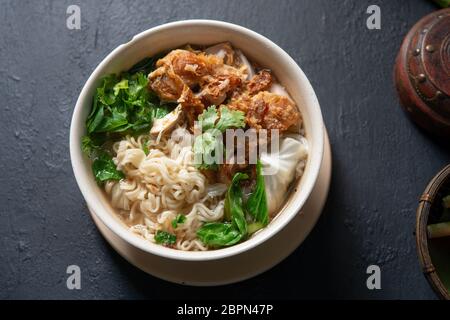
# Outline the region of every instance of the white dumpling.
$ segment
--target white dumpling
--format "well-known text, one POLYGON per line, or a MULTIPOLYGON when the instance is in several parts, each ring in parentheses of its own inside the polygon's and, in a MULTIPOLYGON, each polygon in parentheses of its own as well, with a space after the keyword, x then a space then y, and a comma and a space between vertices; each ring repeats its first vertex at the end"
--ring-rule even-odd
POLYGON ((285 199, 289 185, 297 175, 297 168, 302 160, 306 160, 308 153, 308 146, 305 138, 295 139, 291 137, 285 137, 280 140, 279 151, 274 153, 262 153, 260 159, 263 166, 263 173, 265 181, 266 194, 268 202, 268 206, 269 214, 272 215, 280 208, 285 199))
POLYGON ((253 67, 249 61, 246 57, 241 50, 236 50, 237 55, 239 58, 243 66, 245 66, 245 68, 247 75, 247 79, 245 80, 251 80, 255 74, 255 71, 253 67))
POLYGON ((210 55, 214 55, 218 57, 224 61, 225 62, 226 61, 228 56, 232 56, 234 55, 234 51, 230 43, 226 42, 222 43, 220 43, 207 48, 204 50, 206 54, 210 55))

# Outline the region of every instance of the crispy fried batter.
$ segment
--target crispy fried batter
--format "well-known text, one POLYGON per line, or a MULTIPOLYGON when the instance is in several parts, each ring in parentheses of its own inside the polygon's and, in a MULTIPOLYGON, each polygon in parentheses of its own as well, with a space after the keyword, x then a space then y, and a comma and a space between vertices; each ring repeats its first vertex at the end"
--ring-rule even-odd
POLYGON ((209 105, 219 105, 225 100, 227 96, 227 92, 229 91, 230 83, 230 79, 224 79, 222 80, 213 78, 204 86, 199 94, 199 96, 202 100, 204 104, 209 105))
POLYGON ((207 61, 200 56, 193 52, 179 49, 180 50, 174 50, 164 57, 157 62, 156 66, 168 70, 172 70, 176 75, 180 77, 183 82, 190 87, 197 85, 201 80, 201 78, 209 73, 207 65, 207 61))
POLYGON ((277 129, 282 132, 287 130, 290 127, 298 122, 300 118, 300 114, 294 104, 286 97, 265 91, 259 93, 251 98, 251 100, 246 117, 247 124, 251 127, 258 129, 264 128, 265 129, 277 129))
POLYGON ((202 53, 198 53, 191 51, 178 49, 172 51, 167 55, 158 61, 156 65, 158 68, 149 75, 149 80, 151 89, 156 92, 161 99, 169 101, 177 101, 185 90, 184 85, 192 89, 196 87, 200 87, 200 91, 198 95, 204 105, 208 106, 213 104, 218 105, 222 103, 233 90, 240 86, 243 80, 246 76, 242 71, 232 66, 224 64, 222 59, 214 55, 209 55, 202 53))
POLYGON ((258 92, 265 91, 269 90, 273 82, 272 76, 270 71, 268 70, 262 70, 259 72, 248 82, 247 87, 248 91, 250 95, 254 95, 258 93, 258 92))
POLYGON ((151 88, 162 100, 177 102, 181 104, 191 127, 198 116, 203 112, 204 108, 213 105, 218 106, 228 99, 227 105, 230 109, 242 111, 246 114, 246 122, 248 126, 257 129, 277 129, 282 132, 298 122, 301 116, 293 101, 284 96, 269 92, 275 80, 269 70, 260 70, 250 81, 246 81, 247 73, 243 69, 233 65, 234 59, 232 47, 223 43, 219 49, 224 51, 224 56, 204 53, 200 51, 186 50, 174 50, 156 63, 157 69, 149 75, 149 84, 151 88))
POLYGON ((218 106, 227 98, 229 93, 233 92, 241 83, 241 78, 236 74, 231 73, 226 75, 222 74, 212 76, 205 79, 205 84, 199 94, 199 96, 202 100, 205 105, 214 105, 218 106))
POLYGON ((232 96, 231 100, 228 104, 227 107, 233 110, 236 110, 244 112, 246 114, 248 110, 248 108, 251 102, 251 97, 245 92, 237 92, 236 90, 232 96))
POLYGON ((186 85, 185 85, 181 95, 177 102, 180 103, 185 113, 189 124, 189 128, 192 128, 195 120, 197 119, 198 115, 202 113, 204 109, 204 106, 201 100, 193 94, 192 90, 186 85))
POLYGON ((149 83, 150 87, 153 91, 157 93, 161 100, 166 101, 170 101, 174 102, 178 99, 183 89, 184 85, 183 81, 170 68, 161 67, 156 70, 149 75, 149 83))

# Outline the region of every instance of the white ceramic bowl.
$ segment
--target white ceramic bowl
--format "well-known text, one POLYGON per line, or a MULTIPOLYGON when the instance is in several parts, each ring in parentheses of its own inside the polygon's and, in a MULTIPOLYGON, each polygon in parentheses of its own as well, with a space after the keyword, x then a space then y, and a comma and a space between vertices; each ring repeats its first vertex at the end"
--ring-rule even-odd
POLYGON ((77 182, 85 200, 104 224, 113 232, 130 244, 148 253, 175 260, 196 261, 204 261, 224 258, 243 253, 265 241, 281 230, 300 210, 309 196, 317 179, 322 160, 324 147, 324 129, 320 107, 314 91, 305 75, 293 59, 284 51, 270 40, 257 33, 240 26, 224 22, 208 20, 187 20, 162 25, 143 32, 135 36, 131 41, 116 48, 98 65, 85 84, 77 101, 72 119, 70 133, 70 149, 72 165, 77 182), (304 173, 295 191, 290 196, 285 206, 266 228, 248 240, 231 247, 203 252, 188 252, 167 248, 150 242, 129 231, 116 215, 107 198, 96 182, 92 173, 90 160, 81 152, 81 138, 85 133, 85 121, 91 109, 92 98, 102 76, 127 70, 139 61, 163 51, 179 47, 187 43, 202 45, 216 44, 225 41, 230 42, 252 60, 272 70, 282 85, 284 85, 299 107, 302 115, 307 139, 309 143, 309 156, 304 173))

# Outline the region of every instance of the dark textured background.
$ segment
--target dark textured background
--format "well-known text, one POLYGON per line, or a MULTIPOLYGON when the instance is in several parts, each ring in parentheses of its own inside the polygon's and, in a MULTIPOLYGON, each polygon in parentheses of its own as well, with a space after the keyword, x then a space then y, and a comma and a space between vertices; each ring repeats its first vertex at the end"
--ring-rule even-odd
POLYGON ((429 179, 449 161, 450 153, 411 124, 399 107, 391 77, 395 56, 404 35, 418 19, 437 8, 426 0, 379 0, 227 1, 221 0, 195 1, 0 1, 0 93, 1 97, 0 152, 0 298, 239 298, 435 298, 421 272, 417 260, 413 232, 417 200, 429 179), (130 265, 110 248, 97 231, 89 216, 73 176, 69 156, 68 136, 72 111, 82 86, 98 63, 113 49, 139 32, 162 23, 189 18, 212 18, 240 24, 267 36, 291 54, 308 76, 316 91, 330 135, 334 156, 331 193, 323 215, 310 236, 298 250, 278 266, 258 277, 235 285, 213 288, 196 288, 173 285, 147 275, 130 265), (369 291, 366 287, 366 266, 377 263, 382 268, 382 291, 369 291), (371 31, 365 27, 366 9, 371 4, 378 4, 382 10, 382 29, 371 31), (69 291, 66 287, 66 266, 76 264, 82 268, 82 290, 69 291), (81 6, 82 26, 80 32, 66 29, 66 9, 71 3, 81 6))

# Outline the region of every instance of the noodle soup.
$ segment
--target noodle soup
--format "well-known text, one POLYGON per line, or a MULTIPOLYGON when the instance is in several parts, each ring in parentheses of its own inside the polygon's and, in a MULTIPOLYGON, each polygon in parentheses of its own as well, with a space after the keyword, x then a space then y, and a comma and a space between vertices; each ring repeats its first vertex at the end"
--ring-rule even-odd
POLYGON ((187 45, 144 60, 120 75, 109 75, 102 79, 93 99, 92 109, 86 121, 86 136, 82 138, 83 151, 91 157, 94 176, 106 193, 118 215, 133 232, 152 242, 180 250, 207 250, 231 246, 244 241, 267 226, 283 205, 292 182, 301 177, 308 155, 308 143, 304 136, 299 109, 271 71, 250 61, 244 54, 229 43, 223 43, 207 48, 187 45), (244 141, 236 145, 234 141, 244 141))

